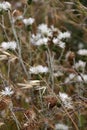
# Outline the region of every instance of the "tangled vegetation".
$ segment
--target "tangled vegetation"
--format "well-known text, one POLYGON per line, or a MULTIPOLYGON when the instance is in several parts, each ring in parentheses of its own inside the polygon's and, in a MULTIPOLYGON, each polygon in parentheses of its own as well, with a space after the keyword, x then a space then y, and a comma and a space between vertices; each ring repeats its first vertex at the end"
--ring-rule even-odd
POLYGON ((19 0, 17 1, 13 0, 9 0, 5 1, 1 0, 0 3, 0 130, 87 130, 87 4, 86 0, 19 0))

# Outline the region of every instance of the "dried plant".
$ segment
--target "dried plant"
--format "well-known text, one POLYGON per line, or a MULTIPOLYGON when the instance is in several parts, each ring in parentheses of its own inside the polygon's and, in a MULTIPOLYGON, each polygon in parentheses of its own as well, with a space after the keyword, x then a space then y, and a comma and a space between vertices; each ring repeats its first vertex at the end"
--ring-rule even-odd
POLYGON ((87 118, 87 91, 86 87, 87 83, 87 66, 86 62, 87 58, 87 5, 86 7, 87 2, 84 0, 48 0, 23 0, 13 1, 9 0, 5 1, 1 0, 0 3, 0 129, 3 130, 66 130, 87 130, 87 124, 86 122, 87 118))

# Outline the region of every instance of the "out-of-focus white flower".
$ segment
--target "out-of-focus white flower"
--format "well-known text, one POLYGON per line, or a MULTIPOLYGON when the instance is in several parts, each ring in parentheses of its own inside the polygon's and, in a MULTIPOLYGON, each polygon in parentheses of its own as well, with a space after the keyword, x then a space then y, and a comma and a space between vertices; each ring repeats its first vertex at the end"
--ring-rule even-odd
POLYGON ((78 44, 78 49, 82 49, 84 46, 85 45, 81 42, 79 43, 78 44))
POLYGON ((76 75, 74 74, 69 74, 69 76, 65 79, 65 83, 67 83, 75 79, 76 79, 76 75))
POLYGON ((50 38, 48 37, 51 36, 52 36, 52 32, 51 28, 48 28, 47 24, 40 24, 37 29, 37 34, 36 35, 34 34, 31 35, 31 39, 30 40, 32 44, 38 46, 43 45, 47 45, 50 38))
POLYGON ((38 46, 43 44, 46 45, 49 43, 47 42, 52 40, 54 44, 59 46, 59 47, 63 49, 64 47, 65 49, 65 42, 62 41, 63 38, 70 38, 70 33, 68 31, 63 33, 56 28, 52 25, 51 27, 48 27, 47 24, 43 24, 43 23, 39 25, 37 29, 37 34, 36 35, 32 34, 31 39, 32 40, 30 40, 33 45, 37 45, 38 46), (54 35, 55 31, 57 35, 58 34, 57 38, 56 36, 55 38, 54 35))
POLYGON ((8 42, 2 42, 1 45, 2 48, 6 50, 10 48, 9 47, 8 42))
POLYGON ((54 73, 53 76, 55 77, 59 77, 65 75, 60 71, 58 71, 54 73))
POLYGON ((86 62, 84 62, 80 60, 76 63, 75 63, 74 67, 77 69, 82 68, 84 69, 86 65, 86 62))
POLYGON ((70 32, 66 31, 67 32, 60 32, 58 36, 58 38, 59 40, 67 38, 70 38, 71 35, 70 32))
POLYGON ((38 46, 43 45, 47 45, 49 39, 47 38, 49 37, 41 37, 41 34, 33 35, 35 34, 33 34, 30 40, 32 44, 38 46))
POLYGON ((81 72, 80 75, 71 74, 65 79, 65 83, 67 83, 71 81, 76 81, 74 82, 78 81, 76 82, 82 82, 84 80, 85 83, 87 83, 87 74, 83 74, 81 72))
POLYGON ((21 16, 17 16, 16 19, 17 20, 22 20, 23 19, 23 15, 19 15, 21 16))
POLYGON ((18 20, 22 20, 23 18, 23 16, 21 14, 20 16, 14 17, 13 16, 12 22, 14 23, 18 20))
POLYGON ((46 37, 40 39, 34 44, 38 46, 41 45, 47 45, 48 41, 48 38, 44 38, 46 37))
POLYGON ((59 47, 64 48, 65 48, 65 42, 60 41, 58 45, 59 47))
POLYGON ((38 40, 41 39, 41 34, 37 33, 37 35, 32 34, 31 38, 30 39, 30 40, 33 45, 37 45, 38 40))
POLYGON ((73 108, 72 101, 71 97, 70 97, 65 93, 63 93, 59 92, 59 96, 63 104, 66 108, 71 109, 73 108))
POLYGON ((18 20, 23 20, 23 15, 21 11, 15 9, 12 13, 12 22, 14 23, 18 20))
POLYGON ((59 46, 61 48, 65 48, 65 42, 60 41, 58 38, 53 38, 53 42, 54 44, 59 46))
POLYGON ((50 27, 52 32, 58 32, 59 31, 58 28, 54 27, 54 25, 53 25, 50 27))
POLYGON ((3 5, 3 10, 7 10, 11 9, 11 4, 8 2, 4 2, 2 3, 3 5))
POLYGON ((12 41, 8 42, 3 42, 1 43, 1 47, 6 50, 9 49, 15 50, 17 47, 17 45, 15 41, 12 41))
POLYGON ((11 4, 10 3, 6 1, 7 2, 3 1, 5 2, 0 3, 0 11, 5 10, 5 11, 10 10, 11 10, 11 4))
POLYGON ((61 124, 59 123, 55 125, 55 130, 68 130, 70 128, 64 124, 61 124))
POLYGON ((35 19, 30 17, 31 18, 25 19, 23 19, 23 22, 26 26, 31 25, 34 23, 35 19))
POLYGON ((87 49, 82 49, 78 50, 77 54, 84 56, 87 56, 87 49))
POLYGON ((63 40, 61 39, 70 38, 70 32, 68 32, 68 31, 63 33, 58 30, 58 34, 59 33, 57 37, 55 38, 53 38, 53 43, 57 45, 62 48, 65 48, 65 42, 61 41, 63 40))
POLYGON ((45 36, 52 36, 52 32, 50 28, 48 28, 47 24, 40 24, 38 27, 38 32, 45 36))
POLYGON ((29 70, 30 73, 33 74, 43 73, 47 73, 48 71, 48 67, 44 67, 41 65, 39 65, 35 67, 31 67, 29 70))
POLYGON ((78 75, 76 79, 77 81, 82 82, 83 81, 82 79, 83 77, 85 83, 87 83, 87 74, 80 74, 79 76, 78 75), (81 75, 81 76, 80 76, 81 75))
POLYGON ((59 43, 59 39, 57 38, 53 38, 53 42, 54 44, 58 44, 59 43))
POLYGON ((8 95, 9 96, 13 94, 14 93, 10 87, 5 87, 5 90, 2 90, 1 94, 7 96, 8 95))

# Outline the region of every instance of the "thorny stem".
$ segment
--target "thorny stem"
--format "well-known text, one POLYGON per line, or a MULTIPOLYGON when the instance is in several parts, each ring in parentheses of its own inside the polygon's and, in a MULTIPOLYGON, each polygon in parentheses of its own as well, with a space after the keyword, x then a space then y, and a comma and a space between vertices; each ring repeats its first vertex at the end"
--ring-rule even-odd
POLYGON ((3 29, 5 35, 8 41, 10 41, 8 36, 6 30, 4 23, 4 16, 2 14, 2 22, 1 26, 3 29))
POLYGON ((50 50, 48 46, 47 47, 48 52, 47 50, 47 56, 48 64, 50 71, 51 82, 52 90, 54 90, 54 75, 53 77, 54 69, 54 54, 52 57, 50 50))
POLYGON ((11 25, 14 36, 15 39, 17 43, 18 47, 18 55, 19 53, 18 57, 19 55, 19 60, 25 73, 28 79, 28 73, 25 66, 22 58, 21 51, 20 43, 18 39, 16 31, 14 25, 13 20, 11 16, 10 11, 8 11, 9 18, 11 25))
POLYGON ((20 130, 21 126, 14 113, 11 107, 9 108, 12 114, 12 116, 15 122, 16 122, 17 128, 19 130, 20 130))
MULTIPOLYGON (((30 60, 29 65, 31 66, 32 57, 31 52, 31 48, 30 41, 31 33, 30 30, 28 34, 29 34, 28 38, 29 36, 28 41, 28 45, 27 46, 29 50, 29 62, 30 60)), ((29 72, 29 79, 31 79, 31 74, 29 72)))
POLYGON ((63 48, 60 56, 58 60, 58 62, 59 64, 61 60, 64 53, 65 48, 64 50, 63 48))
MULTIPOLYGON (((83 93, 79 86, 81 86, 82 88, 83 84, 84 83, 80 83, 79 85, 79 82, 76 86, 77 88, 77 92, 79 96, 82 96, 82 92, 83 93)), ((78 123, 78 125, 81 129, 82 124, 81 119, 81 110, 79 108, 78 113, 78 120, 79 118, 78 123)), ((80 108, 80 105, 79 106, 80 108)))
POLYGON ((42 112, 44 108, 43 105, 42 94, 40 89, 39 92, 40 100, 41 102, 42 110, 42 112))
POLYGON ((10 59, 8 62, 8 77, 9 79, 10 69, 10 59))

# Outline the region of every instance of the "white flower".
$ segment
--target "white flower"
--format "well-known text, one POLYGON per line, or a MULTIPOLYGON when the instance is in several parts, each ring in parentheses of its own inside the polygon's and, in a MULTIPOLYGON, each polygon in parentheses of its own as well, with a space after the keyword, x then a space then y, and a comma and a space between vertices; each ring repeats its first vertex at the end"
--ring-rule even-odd
POLYGON ((3 10, 7 10, 11 9, 11 4, 8 2, 4 2, 2 3, 3 5, 3 10))
POLYGON ((71 73, 72 74, 68 74, 70 75, 65 79, 65 83, 71 82, 70 81, 75 79, 76 77, 76 75, 71 73))
POLYGON ((1 43, 1 47, 6 50, 9 49, 15 50, 17 47, 17 45, 15 41, 12 41, 8 42, 3 42, 1 43))
POLYGON ((61 48, 65 48, 65 42, 60 41, 58 38, 53 38, 53 42, 54 44, 59 46, 61 48))
POLYGON ((67 83, 73 80, 74 81, 83 82, 81 81, 85 80, 83 81, 87 83, 87 74, 84 74, 80 73, 80 75, 70 74, 69 77, 68 76, 65 80, 65 83, 67 83))
POLYGON ((76 69, 81 68, 85 68, 86 64, 87 63, 80 60, 76 63, 75 64, 74 66, 76 69))
POLYGON ((12 20, 14 20, 12 22, 14 23, 18 20, 22 20, 23 18, 23 16, 21 14, 20 16, 15 17, 14 16, 12 20))
POLYGON ((43 45, 47 45, 49 39, 47 38, 49 37, 42 37, 41 34, 37 33, 37 35, 32 34, 34 35, 32 35, 30 40, 32 44, 38 46, 43 45))
POLYGON ((66 108, 71 109, 73 108, 72 101, 71 97, 70 97, 65 93, 63 93, 59 92, 59 96, 63 104, 66 108))
POLYGON ((9 2, 5 2, 5 1, 1 3, 0 4, 0 11, 4 10, 7 11, 7 10, 11 10, 11 4, 9 2))
POLYGON ((37 35, 32 34, 31 37, 30 41, 31 41, 32 44, 34 44, 41 38, 41 34, 37 33, 37 35))
POLYGON ((8 95, 9 96, 13 94, 14 93, 11 88, 7 87, 5 87, 5 90, 2 90, 1 94, 7 96, 8 95))
POLYGON ((47 24, 40 24, 38 27, 38 32, 45 36, 52 36, 52 32, 50 28, 48 28, 47 24))
POLYGON ((58 38, 53 38, 53 42, 54 44, 58 44, 59 40, 58 38))
POLYGON ((87 74, 80 74, 79 77, 78 75, 76 80, 80 82, 84 81, 81 79, 83 78, 85 83, 87 83, 87 74), (81 76, 80 77, 80 75, 81 75, 81 76))
POLYGON ((78 50, 77 54, 84 56, 87 56, 87 49, 82 49, 78 50))
POLYGON ((23 19, 23 22, 26 26, 31 25, 34 23, 35 19, 30 17, 31 18, 25 19, 23 19))
POLYGON ((29 70, 30 73, 33 74, 43 73, 47 73, 48 71, 48 67, 44 67, 41 65, 39 65, 35 67, 31 67, 29 70))
POLYGON ((41 45, 47 45, 48 39, 49 38, 44 38, 46 37, 40 39, 34 44, 38 46, 41 45))
POLYGON ((59 124, 61 123, 55 125, 55 130, 68 130, 69 128, 69 127, 63 124, 59 124))
POLYGON ((82 49, 84 46, 85 45, 81 42, 79 43, 78 44, 78 49, 82 49))
POLYGON ((8 42, 2 42, 1 45, 2 48, 6 50, 10 48, 9 47, 8 42))
POLYGON ((53 24, 51 27, 51 31, 54 32, 58 32, 58 28, 55 28, 53 24))
POLYGON ((23 19, 23 15, 20 15, 16 17, 16 20, 22 20, 23 19))
POLYGON ((66 31, 67 32, 60 32, 58 36, 58 38, 59 40, 67 38, 70 38, 71 35, 70 32, 66 31))
POLYGON ((65 48, 65 42, 60 41, 58 44, 59 47, 64 48, 65 48))
POLYGON ((70 32, 68 32, 68 31, 63 33, 59 31, 57 32, 59 33, 58 36, 55 38, 53 38, 53 43, 57 45, 62 48, 65 48, 65 42, 62 42, 62 39, 69 38, 70 38, 70 32))
POLYGON ((54 73, 53 76, 55 77, 59 77, 65 75, 60 71, 58 71, 54 73))

